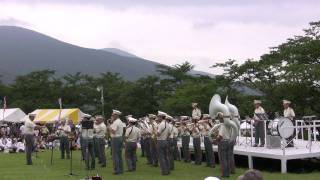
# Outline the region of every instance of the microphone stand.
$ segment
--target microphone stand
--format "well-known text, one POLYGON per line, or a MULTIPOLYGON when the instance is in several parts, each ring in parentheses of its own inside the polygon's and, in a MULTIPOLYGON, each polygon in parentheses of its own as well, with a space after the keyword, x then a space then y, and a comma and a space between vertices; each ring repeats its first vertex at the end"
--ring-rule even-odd
POLYGON ((51 166, 53 163, 53 157, 54 145, 54 141, 52 141, 51 148, 51 166))
POLYGON ((73 160, 72 150, 73 152, 72 147, 72 140, 74 139, 70 138, 69 141, 70 155, 70 166, 69 170, 70 170, 68 175, 71 176, 75 176, 77 175, 73 173, 73 162, 72 164, 73 160))

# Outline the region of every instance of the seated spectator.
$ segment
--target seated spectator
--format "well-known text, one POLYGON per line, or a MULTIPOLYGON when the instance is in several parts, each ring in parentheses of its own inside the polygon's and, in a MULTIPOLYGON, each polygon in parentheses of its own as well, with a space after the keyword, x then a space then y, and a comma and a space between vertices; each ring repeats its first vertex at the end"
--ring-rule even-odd
POLYGON ((25 152, 25 146, 22 139, 19 139, 15 144, 17 154, 19 152, 25 152))
POLYGON ((242 175, 237 178, 237 180, 263 180, 263 178, 262 174, 259 170, 255 170, 253 169, 251 170, 246 171, 243 175, 242 175))
POLYGON ((12 141, 11 139, 6 137, 7 136, 2 136, 2 138, 0 140, 0 150, 8 153, 12 145, 12 141))

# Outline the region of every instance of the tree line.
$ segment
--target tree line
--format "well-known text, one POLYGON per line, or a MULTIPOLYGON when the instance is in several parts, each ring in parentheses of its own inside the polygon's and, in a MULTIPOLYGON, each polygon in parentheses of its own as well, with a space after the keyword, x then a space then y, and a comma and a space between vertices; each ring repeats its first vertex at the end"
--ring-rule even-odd
POLYGON ((320 22, 311 22, 309 27, 304 30, 304 34, 290 38, 285 42, 275 47, 270 48, 270 52, 263 55, 258 59, 249 59, 239 65, 235 59, 230 59, 223 63, 212 64, 213 71, 216 68, 222 68, 224 73, 213 77, 202 75, 193 75, 189 72, 195 67, 188 62, 171 66, 157 65, 158 74, 144 77, 134 81, 127 81, 118 74, 107 72, 96 77, 80 73, 68 74, 58 78, 53 70, 41 70, 17 77, 11 85, 0 83, 0 96, 7 96, 7 107, 18 107, 29 113, 38 108, 58 108, 58 97, 63 99, 63 108, 79 108, 87 113, 100 114, 102 109, 100 95, 96 88, 101 85, 104 89, 104 109, 108 118, 113 108, 119 109, 125 114, 132 114, 138 117, 161 110, 173 115, 191 115, 191 102, 198 102, 204 113, 208 112, 209 103, 213 94, 218 93, 224 97, 228 95, 230 101, 238 107, 242 116, 252 115, 253 109, 252 100, 261 98, 264 107, 272 116, 274 112, 282 112, 282 99, 290 99, 298 116, 311 115, 320 115, 320 109, 320 26, 320 22), (241 93, 233 86, 237 83, 262 92, 262 96, 258 96, 241 93))

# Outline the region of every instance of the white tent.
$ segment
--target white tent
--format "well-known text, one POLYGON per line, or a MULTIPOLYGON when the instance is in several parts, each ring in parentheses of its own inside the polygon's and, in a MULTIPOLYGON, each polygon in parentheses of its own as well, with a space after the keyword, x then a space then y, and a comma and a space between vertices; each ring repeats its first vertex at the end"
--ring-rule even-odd
POLYGON ((21 122, 21 119, 27 115, 19 108, 13 108, 11 109, 0 109, 0 122, 21 122))

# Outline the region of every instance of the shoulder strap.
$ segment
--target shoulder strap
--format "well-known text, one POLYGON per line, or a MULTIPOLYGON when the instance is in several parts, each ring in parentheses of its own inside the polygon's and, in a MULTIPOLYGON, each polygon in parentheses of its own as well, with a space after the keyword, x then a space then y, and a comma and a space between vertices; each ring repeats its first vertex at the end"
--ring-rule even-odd
POLYGON ((161 132, 160 134, 162 135, 163 131, 164 132, 166 128, 166 121, 165 123, 165 127, 161 132))
POLYGON ((130 131, 128 136, 130 136, 133 130, 134 126, 133 125, 130 131))

